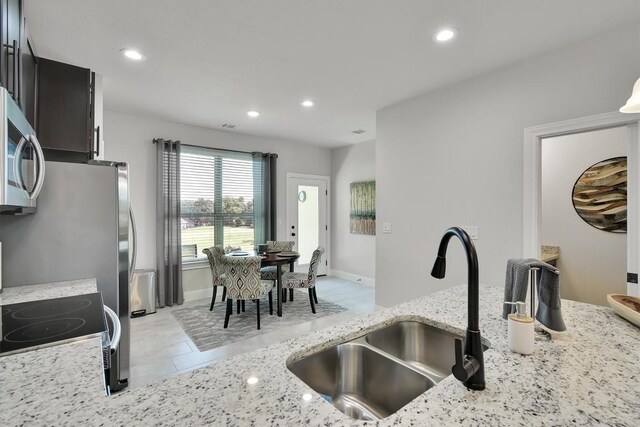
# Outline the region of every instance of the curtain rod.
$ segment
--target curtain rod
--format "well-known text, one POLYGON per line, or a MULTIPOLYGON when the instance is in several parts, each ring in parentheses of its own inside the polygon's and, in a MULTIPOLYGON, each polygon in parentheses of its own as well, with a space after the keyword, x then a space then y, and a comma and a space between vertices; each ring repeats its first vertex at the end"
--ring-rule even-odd
POLYGON ((182 144, 180 145, 191 147, 210 149, 221 151, 237 153, 246 154, 253 154, 253 152, 242 151, 240 150, 227 149, 210 147, 191 144, 182 144))
MULTIPOLYGON (((251 152, 238 150, 219 148, 203 146, 191 144, 181 143, 182 146, 186 146, 190 147, 210 149, 221 151, 236 153, 245 154, 253 154, 260 153, 275 156, 277 159, 278 155, 279 154, 275 153, 265 153, 253 151, 251 152)), ((160 138, 155 138, 153 141, 154 144, 157 143, 160 138)), ((171 140, 167 140, 165 141, 169 141, 171 140)), ((179 142, 181 141, 176 141, 179 142)))

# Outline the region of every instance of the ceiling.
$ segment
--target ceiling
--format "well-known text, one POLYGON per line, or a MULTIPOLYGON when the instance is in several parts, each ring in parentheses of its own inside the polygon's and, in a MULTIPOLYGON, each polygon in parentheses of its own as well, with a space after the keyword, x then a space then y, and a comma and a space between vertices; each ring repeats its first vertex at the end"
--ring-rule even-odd
POLYGON ((88 67, 104 76, 105 107, 219 130, 224 122, 237 125, 236 132, 286 139, 333 147, 375 138, 376 110, 406 98, 482 73, 554 48, 640 19, 640 0, 400 0, 214 0, 26 0, 25 5, 29 28, 40 56, 88 67), (458 37, 449 44, 435 44, 432 39, 435 32, 446 25, 458 29, 458 37), (127 46, 139 49, 147 59, 134 63, 118 53, 127 46), (304 99, 312 99, 316 106, 306 109, 299 104, 304 99), (253 119, 246 116, 247 110, 259 110, 261 117, 253 119), (361 135, 351 133, 355 129, 367 130, 361 135))

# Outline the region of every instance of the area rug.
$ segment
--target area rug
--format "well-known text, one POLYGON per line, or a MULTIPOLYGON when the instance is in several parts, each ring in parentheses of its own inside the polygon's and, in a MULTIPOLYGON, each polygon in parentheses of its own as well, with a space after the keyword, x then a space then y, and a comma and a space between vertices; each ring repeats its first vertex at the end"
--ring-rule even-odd
POLYGON ((316 314, 312 314, 307 291, 300 291, 296 290, 294 294, 294 301, 283 302, 283 317, 277 317, 277 302, 274 290, 273 303, 273 315, 269 315, 268 304, 268 299, 266 295, 260 301, 261 330, 257 330, 256 317, 256 303, 248 301, 245 302, 245 312, 236 315, 236 302, 232 303, 234 310, 227 329, 223 329, 226 307, 226 303, 218 300, 215 305, 213 311, 209 311, 210 299, 203 299, 190 303, 189 307, 171 310, 173 315, 200 351, 204 351, 219 347, 240 340, 289 326, 294 326, 298 324, 345 311, 347 308, 320 298, 316 308, 316 314))

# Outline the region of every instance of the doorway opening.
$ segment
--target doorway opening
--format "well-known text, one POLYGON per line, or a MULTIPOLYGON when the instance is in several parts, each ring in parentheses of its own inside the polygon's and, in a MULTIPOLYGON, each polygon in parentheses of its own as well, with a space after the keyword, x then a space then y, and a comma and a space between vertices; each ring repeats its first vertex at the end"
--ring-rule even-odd
POLYGON ((331 179, 327 176, 322 176, 292 173, 287 173, 287 239, 295 242, 294 248, 301 254, 295 266, 295 271, 302 272, 308 271, 312 255, 316 248, 323 247, 325 251, 318 269, 318 275, 326 275, 329 265, 329 204, 328 191, 331 179))
MULTIPOLYGON (((525 129, 524 151, 523 224, 523 257, 528 258, 541 258, 541 243, 548 244, 542 240, 543 226, 542 220, 543 212, 543 144, 552 144, 555 138, 564 136, 578 139, 588 134, 595 136, 597 131, 610 130, 614 133, 619 132, 626 141, 627 171, 627 231, 624 239, 626 243, 626 253, 622 253, 626 268, 626 294, 638 296, 638 285, 637 281, 639 260, 638 221, 638 185, 640 178, 638 167, 640 163, 640 140, 638 129, 640 122, 640 114, 624 114, 615 112, 534 127, 525 129)), ((605 290, 598 290, 595 296, 589 295, 584 298, 604 298, 597 301, 586 300, 603 305, 605 296, 599 295, 605 290)), ((561 291, 563 297, 568 297, 572 292, 564 287, 564 278, 561 274, 561 291)), ((576 264, 588 269, 588 260, 578 257, 576 264)), ((572 188, 566 190, 565 195, 573 203, 572 188)), ((600 249, 591 247, 584 250, 601 253, 600 249)), ((557 159, 562 165, 567 159, 557 159)), ((580 217, 576 215, 578 221, 582 221, 580 217)), ((562 248, 560 248, 560 257, 562 257, 562 248)), ((552 239, 545 235, 544 239, 552 239)), ((617 292, 611 288, 611 293, 617 292)), ((574 178, 579 179, 580 174, 574 178)), ((579 237, 574 235, 574 240, 579 237)))
POLYGON ((541 165, 541 218, 540 237, 542 259, 556 266, 560 272, 563 298, 599 305, 606 305, 606 294, 626 294, 627 250, 626 234, 627 214, 627 159, 629 148, 629 129, 625 126, 605 129, 546 138, 542 138, 541 165))

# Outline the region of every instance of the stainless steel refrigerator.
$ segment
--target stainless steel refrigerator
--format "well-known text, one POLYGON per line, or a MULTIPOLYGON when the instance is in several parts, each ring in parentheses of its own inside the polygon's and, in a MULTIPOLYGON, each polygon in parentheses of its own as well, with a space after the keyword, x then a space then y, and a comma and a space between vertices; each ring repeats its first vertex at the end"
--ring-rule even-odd
POLYGON ((39 196, 37 212, 28 216, 0 216, 0 240, 2 244, 2 273, 3 287, 63 281, 95 277, 105 303, 118 314, 121 324, 121 341, 117 352, 112 356, 109 385, 113 392, 126 387, 129 376, 130 330, 129 323, 129 283, 135 262, 135 230, 129 202, 128 169, 126 163, 96 161, 89 164, 46 162, 46 176, 42 190, 39 196))

